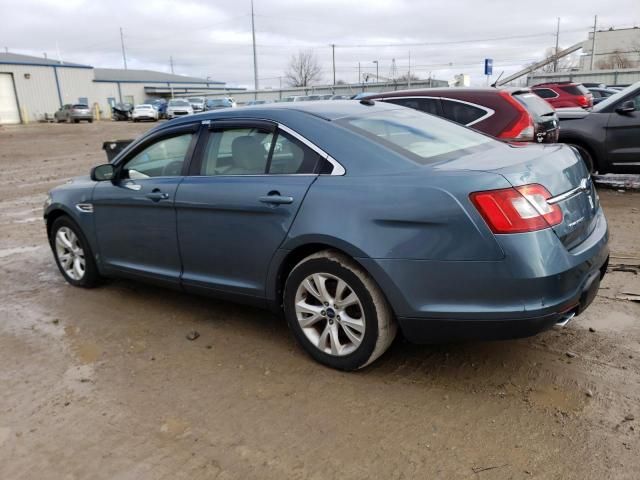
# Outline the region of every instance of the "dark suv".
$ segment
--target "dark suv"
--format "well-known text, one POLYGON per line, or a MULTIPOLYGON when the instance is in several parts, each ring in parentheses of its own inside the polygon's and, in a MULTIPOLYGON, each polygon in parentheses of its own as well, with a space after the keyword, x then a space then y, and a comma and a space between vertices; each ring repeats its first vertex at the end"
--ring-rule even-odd
POLYGON ((556 82, 554 83, 544 83, 535 85, 531 87, 533 92, 545 100, 555 108, 570 108, 574 107, 589 108, 593 107, 593 95, 588 89, 581 84, 569 82, 556 82))
POLYGON ((427 89, 386 92, 368 96, 367 99, 374 99, 409 107, 453 121, 506 141, 550 143, 556 142, 558 138, 558 120, 552 107, 532 93, 529 88, 432 88, 427 89))
POLYGON ((576 109, 557 112, 561 121, 560 142, 574 145, 580 153, 590 171, 622 173, 640 173, 640 104, 640 81, 618 93, 607 98, 598 104, 590 111, 576 109))

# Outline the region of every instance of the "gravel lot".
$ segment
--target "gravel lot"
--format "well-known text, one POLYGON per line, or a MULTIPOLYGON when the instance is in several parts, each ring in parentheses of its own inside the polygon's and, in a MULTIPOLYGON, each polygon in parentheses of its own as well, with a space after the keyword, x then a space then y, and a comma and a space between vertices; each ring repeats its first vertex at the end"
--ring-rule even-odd
POLYGON ((611 226, 612 266, 595 303, 565 329, 549 331, 528 340, 417 347, 399 339, 385 356, 362 372, 347 374, 320 367, 295 346, 284 322, 262 311, 125 281, 113 281, 90 292, 69 287, 58 273, 45 237, 40 211, 48 189, 105 161, 102 140, 134 137, 152 125, 102 122, 91 124, 0 127, 0 479, 222 479, 479 478, 638 478, 640 459, 640 303, 618 298, 640 288, 640 225, 640 193, 603 190, 599 193, 611 226), (194 328, 201 336, 193 342, 184 337, 194 328))

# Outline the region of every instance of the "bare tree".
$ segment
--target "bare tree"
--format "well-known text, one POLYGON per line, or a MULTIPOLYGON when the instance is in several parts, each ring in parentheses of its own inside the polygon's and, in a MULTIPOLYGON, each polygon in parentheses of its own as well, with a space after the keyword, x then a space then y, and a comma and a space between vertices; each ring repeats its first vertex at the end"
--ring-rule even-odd
POLYGON ((285 74, 286 81, 292 86, 297 87, 304 87, 308 86, 312 83, 318 81, 321 77, 322 71, 315 54, 311 51, 301 51, 292 56, 289 62, 288 68, 285 74))
POLYGON ((409 74, 410 73, 407 73, 400 76, 396 79, 398 82, 405 83, 409 81, 409 79, 412 81, 417 81, 421 79, 413 73, 409 74))

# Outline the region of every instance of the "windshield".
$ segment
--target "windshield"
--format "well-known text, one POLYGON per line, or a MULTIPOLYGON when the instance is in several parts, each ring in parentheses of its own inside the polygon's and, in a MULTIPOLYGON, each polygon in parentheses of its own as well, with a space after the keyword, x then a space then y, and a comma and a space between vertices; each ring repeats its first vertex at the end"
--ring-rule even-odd
POLYGON ((482 150, 491 147, 495 142, 491 138, 464 127, 452 123, 434 116, 407 109, 399 109, 380 112, 364 116, 348 118, 338 121, 343 125, 356 132, 362 134, 411 158, 421 164, 429 164, 482 150))
POLYGON ((593 107, 593 111, 597 112, 602 110, 606 108, 610 105, 614 103, 619 99, 631 92, 635 90, 640 88, 640 82, 637 82, 608 97, 593 107))
POLYGON ((188 98, 189 102, 194 103, 203 103, 204 101, 204 99, 202 98, 188 98))
POLYGON ((209 100, 208 103, 209 106, 229 106, 230 104, 230 102, 226 100, 222 99, 218 99, 216 100, 209 100))
POLYGON ((150 109, 153 107, 150 105, 142 104, 144 105, 138 105, 134 108, 138 110, 141 109, 150 109))
POLYGON ((176 106, 185 107, 190 105, 189 102, 188 102, 184 100, 171 100, 168 105, 171 106, 176 106))
POLYGON ((76 109, 87 109, 89 108, 88 105, 84 104, 75 104, 71 106, 73 107, 71 108, 76 109))

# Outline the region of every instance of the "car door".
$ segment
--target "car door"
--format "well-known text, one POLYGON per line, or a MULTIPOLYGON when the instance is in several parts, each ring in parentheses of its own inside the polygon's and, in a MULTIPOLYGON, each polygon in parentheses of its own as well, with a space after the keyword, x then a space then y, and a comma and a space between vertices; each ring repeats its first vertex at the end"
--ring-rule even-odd
POLYGON ((640 165, 640 119, 640 93, 631 96, 627 96, 616 103, 612 111, 607 125, 606 144, 606 150, 608 151, 609 161, 612 165, 619 167, 623 166, 640 165), (636 110, 631 112, 621 113, 616 112, 615 109, 619 107, 626 101, 634 101, 636 110))
POLYGON ((114 180, 99 182, 94 189, 93 200, 96 235, 98 242, 101 262, 105 269, 175 284, 179 283, 181 267, 176 230, 175 194, 196 144, 199 124, 190 124, 161 131, 145 140, 120 160, 116 162, 114 180))
POLYGON ((212 123, 208 132, 200 140, 190 173, 180 185, 176 195, 177 228, 183 268, 182 281, 184 289, 228 297, 236 296, 246 301, 262 301, 265 295, 265 281, 270 261, 285 238, 309 188, 316 178, 323 159, 321 154, 304 143, 293 132, 269 122, 255 121, 220 121, 212 123))

